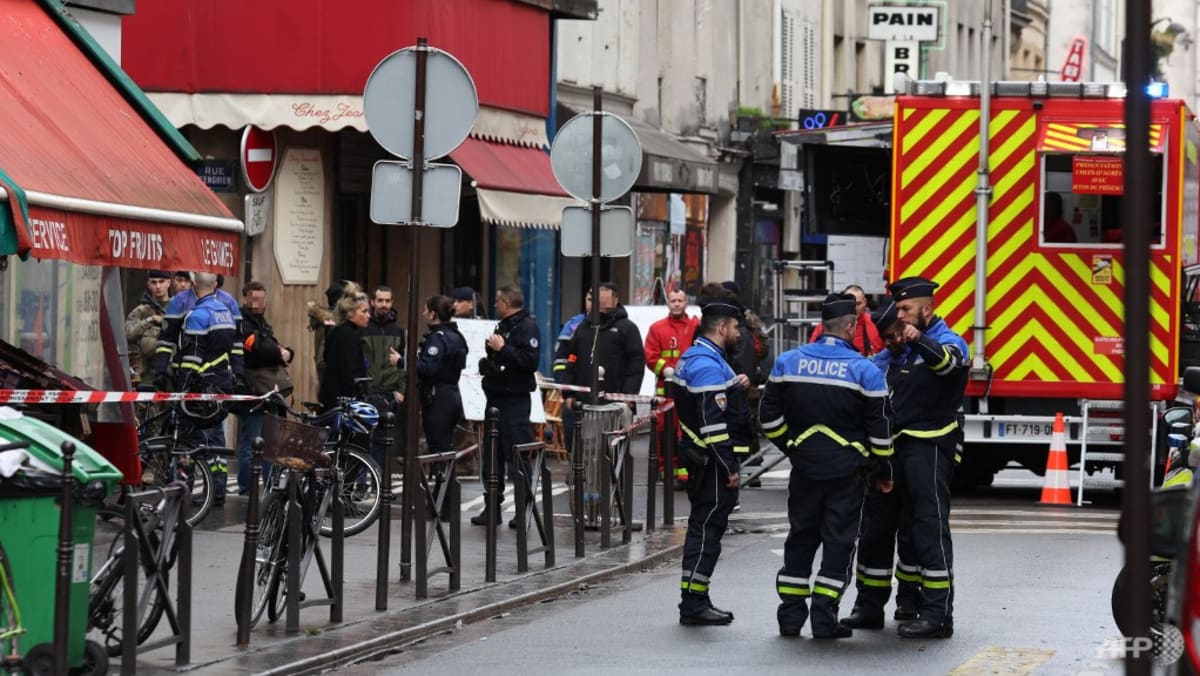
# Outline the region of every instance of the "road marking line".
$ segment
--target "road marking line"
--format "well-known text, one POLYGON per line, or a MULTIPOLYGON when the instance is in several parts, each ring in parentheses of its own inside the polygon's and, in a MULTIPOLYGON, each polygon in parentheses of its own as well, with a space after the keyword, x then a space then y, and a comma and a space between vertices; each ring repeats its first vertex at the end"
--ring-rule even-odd
POLYGON ((1056 652, 1052 650, 1028 648, 1008 648, 989 646, 949 672, 949 676, 966 676, 978 674, 988 674, 992 676, 1014 676, 1031 674, 1053 657, 1056 652))
POLYGON ((1003 515, 1032 516, 1045 516, 1060 517, 1068 515, 1072 519, 1099 520, 1117 520, 1120 516, 1118 512, 1091 513, 1069 510, 1056 509, 1050 510, 1028 510, 972 508, 951 508, 951 516, 966 515, 984 515, 988 516, 1003 515))
POLYGON ((1082 529, 1111 531, 1115 530, 1116 524, 1092 523, 1079 523, 1068 520, 1047 520, 1043 521, 1035 520, 978 519, 961 520, 950 519, 951 526, 967 527, 974 526, 994 527, 1005 526, 1027 526, 1034 527, 1038 526, 1055 527, 1074 527, 1082 529))
POLYGON ((1013 528, 1009 529, 1003 528, 959 528, 954 530, 954 535, 963 534, 1052 534, 1063 534, 1070 535, 1074 534, 1103 535, 1110 538, 1114 533, 1108 531, 1088 530, 1073 528, 1069 529, 1053 528, 1013 528))

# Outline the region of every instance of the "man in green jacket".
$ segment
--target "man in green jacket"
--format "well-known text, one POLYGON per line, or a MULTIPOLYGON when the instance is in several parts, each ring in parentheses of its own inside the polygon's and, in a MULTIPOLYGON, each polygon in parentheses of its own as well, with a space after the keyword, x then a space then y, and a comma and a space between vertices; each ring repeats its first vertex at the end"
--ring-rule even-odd
MULTIPOLYGON (((370 321, 361 331, 368 365, 368 374, 372 380, 370 384, 370 400, 379 410, 381 416, 391 410, 396 416, 395 439, 404 439, 404 417, 400 408, 405 400, 406 373, 403 358, 405 351, 405 330, 398 325, 396 312, 393 308, 393 293, 391 287, 380 285, 374 291, 371 298, 372 313, 370 321)), ((372 455, 382 468, 385 446, 382 434, 378 429, 372 436, 372 455)))

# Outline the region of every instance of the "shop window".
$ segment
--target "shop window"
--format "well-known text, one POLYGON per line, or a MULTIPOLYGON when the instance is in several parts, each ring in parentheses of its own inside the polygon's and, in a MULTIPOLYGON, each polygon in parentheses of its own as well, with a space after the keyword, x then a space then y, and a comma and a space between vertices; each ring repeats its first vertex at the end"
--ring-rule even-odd
MULTIPOLYGON (((1042 156, 1042 193, 1040 203, 1039 235, 1041 244, 1057 245, 1122 246, 1123 194, 1123 154, 1091 154, 1047 153, 1042 156)), ((1151 202, 1151 212, 1146 215, 1145 225, 1152 230, 1151 239, 1156 245, 1162 242, 1162 226, 1165 212, 1162 154, 1152 155, 1154 196, 1151 202)))

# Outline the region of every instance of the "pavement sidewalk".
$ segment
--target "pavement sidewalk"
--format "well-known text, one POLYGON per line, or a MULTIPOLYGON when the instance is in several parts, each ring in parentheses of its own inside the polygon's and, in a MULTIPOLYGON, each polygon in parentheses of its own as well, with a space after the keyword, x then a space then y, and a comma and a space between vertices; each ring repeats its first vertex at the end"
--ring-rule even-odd
MULTIPOLYGON (((656 530, 645 530, 647 438, 632 439, 635 474, 633 506, 635 524, 643 527, 623 546, 619 529, 613 531, 611 549, 601 549, 599 531, 585 531, 585 557, 575 559, 573 526, 565 477, 570 468, 564 461, 549 461, 553 474, 556 566, 544 571, 542 554, 530 555, 528 573, 517 574, 516 532, 505 525, 514 512, 510 485, 506 494, 504 519, 497 538, 497 582, 485 583, 485 528, 471 525, 468 520, 483 506, 479 481, 462 477, 462 590, 449 594, 446 574, 430 578, 428 599, 416 601, 414 582, 399 583, 400 503, 393 504, 387 611, 375 611, 375 585, 378 527, 345 540, 343 623, 332 624, 326 607, 301 608, 299 634, 285 634, 283 619, 269 624, 265 615, 252 632, 250 646, 237 647, 234 614, 234 588, 243 540, 246 500, 231 495, 221 512, 212 514, 194 532, 191 662, 175 668, 173 648, 161 648, 137 656, 137 673, 258 674, 290 674, 314 672, 391 649, 432 634, 499 614, 511 608, 571 592, 596 581, 647 568, 680 554, 687 511, 686 494, 667 491, 675 504, 676 526, 662 528, 662 485, 656 488, 656 530)), ((315 564, 306 575, 304 590, 308 600, 325 596, 315 564)), ((429 560, 430 570, 443 564, 436 544, 429 560)), ((536 529, 530 529, 530 548, 540 545, 536 529)), ((154 637, 166 635, 167 621, 163 619, 154 637)), ((111 668, 113 674, 121 667, 115 658, 111 668)), ((321 541, 328 559, 329 540, 321 541)))

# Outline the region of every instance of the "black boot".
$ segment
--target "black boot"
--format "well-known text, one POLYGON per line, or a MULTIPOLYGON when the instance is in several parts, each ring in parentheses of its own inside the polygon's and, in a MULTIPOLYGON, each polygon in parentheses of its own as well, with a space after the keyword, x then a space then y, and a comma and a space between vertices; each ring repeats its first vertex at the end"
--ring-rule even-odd
MULTIPOLYGON (((471 517, 470 521, 472 525, 486 526, 488 523, 488 510, 485 508, 482 512, 475 516, 471 517)), ((498 510, 494 517, 494 521, 498 526, 501 522, 502 518, 498 510)))
POLYGON ((915 620, 919 617, 918 613, 915 609, 904 607, 897 607, 894 613, 894 620, 901 622, 907 622, 915 620))
POLYGON ((884 615, 882 610, 872 610, 856 605, 853 609, 850 615, 840 620, 839 624, 852 629, 879 630, 883 628, 884 624, 884 615))
POLYGON ((915 638, 919 639, 930 638, 950 638, 953 634, 952 624, 948 622, 944 624, 936 624, 927 620, 922 619, 918 619, 911 622, 906 623, 900 626, 898 630, 899 636, 903 638, 915 638))

